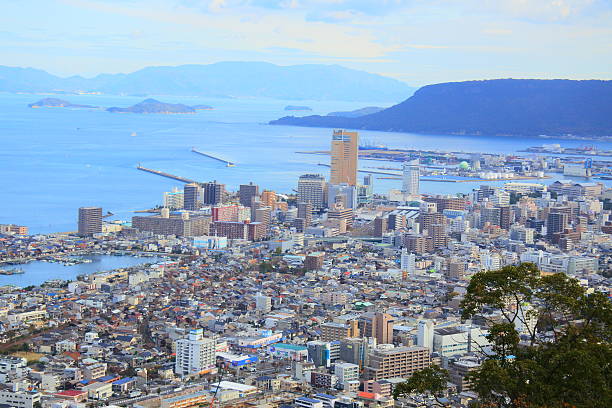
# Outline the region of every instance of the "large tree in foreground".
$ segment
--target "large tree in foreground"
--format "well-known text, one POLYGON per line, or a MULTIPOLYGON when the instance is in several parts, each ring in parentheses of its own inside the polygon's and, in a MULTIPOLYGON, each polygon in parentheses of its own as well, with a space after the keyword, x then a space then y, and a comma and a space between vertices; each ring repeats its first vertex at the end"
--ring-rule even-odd
POLYGON ((522 407, 612 407, 612 346, 612 307, 607 295, 599 292, 590 293, 574 279, 562 274, 542 276, 534 264, 522 264, 514 266, 506 266, 499 270, 479 272, 472 277, 462 304, 462 318, 467 319, 479 316, 487 321, 489 333, 490 350, 481 367, 470 376, 473 390, 479 394, 481 406, 517 408, 522 407))

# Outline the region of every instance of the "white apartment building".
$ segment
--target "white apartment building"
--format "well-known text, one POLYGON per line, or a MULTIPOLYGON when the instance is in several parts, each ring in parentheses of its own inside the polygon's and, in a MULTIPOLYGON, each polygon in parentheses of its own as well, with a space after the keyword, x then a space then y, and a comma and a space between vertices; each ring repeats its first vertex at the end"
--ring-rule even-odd
POLYGON ((176 354, 175 367, 175 374, 182 376, 186 376, 204 373, 211 370, 215 364, 215 350, 216 342, 214 339, 204 338, 202 329, 196 329, 190 331, 187 338, 180 339, 175 341, 176 354))

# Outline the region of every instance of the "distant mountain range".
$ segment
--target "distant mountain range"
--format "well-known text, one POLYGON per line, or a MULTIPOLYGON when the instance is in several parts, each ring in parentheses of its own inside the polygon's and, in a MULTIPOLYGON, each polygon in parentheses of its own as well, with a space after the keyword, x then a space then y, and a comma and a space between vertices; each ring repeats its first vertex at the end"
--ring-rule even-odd
POLYGON ((507 135, 529 136, 538 135, 561 136, 567 135, 586 136, 612 136, 612 81, 590 80, 579 81, 569 80, 530 80, 500 79, 493 80, 446 83, 425 86, 419 89, 408 99, 396 105, 373 114, 352 118, 348 117, 326 116, 285 117, 270 123, 276 125, 361 129, 436 134, 507 135))
POLYGON ((264 97, 281 99, 296 100, 383 101, 400 101, 411 95, 415 89, 400 81, 383 76, 346 68, 336 65, 305 65, 283 66, 260 62, 221 62, 216 64, 148 67, 129 74, 101 74, 93 78, 74 76, 66 78, 57 77, 39 69, 0 66, 0 91, 13 92, 65 92, 70 93, 80 91, 114 94, 198 96, 219 97, 264 97))
POLYGON ((376 107, 370 106, 372 107, 366 107, 350 111, 345 111, 331 112, 326 115, 328 116, 334 116, 352 118, 359 117, 379 112, 385 109, 381 107, 376 107))

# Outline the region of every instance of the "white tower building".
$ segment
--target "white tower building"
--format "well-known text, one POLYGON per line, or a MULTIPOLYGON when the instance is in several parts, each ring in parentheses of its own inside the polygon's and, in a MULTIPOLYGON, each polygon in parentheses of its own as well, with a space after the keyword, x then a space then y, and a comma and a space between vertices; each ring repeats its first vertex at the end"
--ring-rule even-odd
POLYGON ((403 167, 403 180, 402 191, 405 196, 410 196, 414 197, 419 195, 420 168, 419 159, 415 159, 410 161, 404 162, 403 167))
POLYGON ((436 326, 432 320, 422 320, 418 323, 417 346, 428 347, 431 353, 433 350, 434 328, 436 326))
POLYGON ((214 339, 204 338, 202 329, 195 329, 190 331, 187 338, 180 339, 175 341, 176 350, 175 373, 180 376, 186 376, 201 373, 211 369, 215 366, 216 359, 215 352, 216 341, 214 339))
POLYGON ((408 272, 409 275, 414 275, 415 271, 415 264, 416 258, 414 254, 410 253, 407 252, 406 248, 403 248, 401 254, 400 260, 401 270, 404 271, 408 272))

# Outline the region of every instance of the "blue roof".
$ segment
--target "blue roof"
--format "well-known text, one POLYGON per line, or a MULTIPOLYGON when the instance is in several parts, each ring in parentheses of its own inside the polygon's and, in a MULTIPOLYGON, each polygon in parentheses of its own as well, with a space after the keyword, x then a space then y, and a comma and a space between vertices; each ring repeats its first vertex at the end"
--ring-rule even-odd
POLYGON ((100 381, 103 382, 111 380, 117 377, 116 375, 108 375, 96 379, 96 381, 100 381))
POLYGON ((320 397, 328 399, 334 399, 337 397, 323 393, 319 393, 315 394, 315 397, 320 397))
POLYGON ((295 400, 305 401, 303 402, 319 403, 322 401, 306 397, 299 397, 295 400))
POLYGON ((126 377, 124 378, 123 378, 113 382, 112 384, 115 385, 120 385, 134 381, 134 378, 132 377, 126 377))

